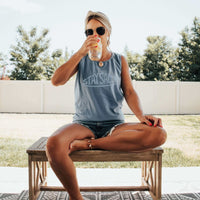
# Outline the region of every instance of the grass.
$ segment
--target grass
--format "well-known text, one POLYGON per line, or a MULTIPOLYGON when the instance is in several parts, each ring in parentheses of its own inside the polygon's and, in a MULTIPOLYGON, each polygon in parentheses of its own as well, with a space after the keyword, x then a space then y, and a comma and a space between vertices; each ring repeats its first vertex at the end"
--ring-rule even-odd
POLYGON ((28 139, 10 138, 0 138, 0 166, 15 167, 27 167, 28 165, 28 158, 26 152, 27 147, 31 145, 34 141, 35 140, 28 139))
MULTIPOLYGON (((26 153, 26 149, 34 142, 40 137, 49 135, 64 122, 66 123, 66 115, 32 115, 19 115, 15 116, 11 114, 7 115, 3 114, 0 114, 0 125, 1 123, 0 132, 0 166, 17 167, 27 167, 28 158, 26 153), (34 130, 34 125, 32 132, 26 129, 31 127, 27 125, 27 128, 16 129, 14 123, 10 128, 2 125, 8 121, 7 125, 12 123, 11 118, 17 118, 18 122, 16 128, 21 119, 26 116, 27 121, 23 121, 26 125, 30 119, 32 125, 42 120, 42 126, 40 134, 37 131, 37 134, 33 134, 34 130), (53 127, 51 120, 57 120, 53 127), (45 128, 45 123, 49 127, 45 128), (50 116, 49 121, 46 119, 50 116), (11 131, 14 135, 12 137, 11 131), (47 129, 47 132, 44 131, 47 129)), ((200 115, 165 115, 161 116, 158 116, 162 118, 164 127, 168 133, 168 137, 167 142, 163 145, 164 150, 163 159, 163 167, 181 167, 200 166, 200 115)), ((78 167, 87 168, 87 167, 94 168, 119 168, 123 167, 130 168, 134 167, 135 168, 140 167, 140 163, 136 162, 105 162, 93 163, 87 162, 89 163, 78 163, 74 164, 78 167)), ((126 115, 126 121, 136 121, 135 116, 126 115)), ((36 130, 41 129, 37 123, 36 130)))

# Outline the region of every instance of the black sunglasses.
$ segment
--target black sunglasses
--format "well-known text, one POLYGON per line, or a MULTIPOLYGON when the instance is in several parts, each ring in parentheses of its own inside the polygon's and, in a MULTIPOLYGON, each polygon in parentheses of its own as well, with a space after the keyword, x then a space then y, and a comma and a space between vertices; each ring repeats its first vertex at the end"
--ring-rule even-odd
MULTIPOLYGON (((96 28, 96 31, 98 35, 104 35, 105 33, 105 28, 103 27, 100 27, 96 28)), ((94 32, 93 29, 88 29, 85 31, 85 34, 88 38, 89 35, 93 35, 94 32)))

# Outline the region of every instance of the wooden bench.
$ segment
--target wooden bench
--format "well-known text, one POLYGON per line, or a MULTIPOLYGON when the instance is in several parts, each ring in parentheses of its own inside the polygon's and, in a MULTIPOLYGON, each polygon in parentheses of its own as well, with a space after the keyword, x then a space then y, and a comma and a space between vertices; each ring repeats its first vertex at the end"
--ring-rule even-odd
MULTIPOLYGON (((159 147, 145 152, 122 152, 99 150, 85 150, 73 152, 70 156, 74 162, 88 162, 107 161, 111 162, 134 161, 142 161, 142 167, 141 165, 142 175, 141 186, 120 186, 86 187, 80 187, 81 191, 149 191, 153 199, 161 199, 161 188, 162 164, 162 158, 163 148, 159 147)), ((36 200, 41 190, 42 191, 63 191, 66 190, 62 187, 51 186, 51 187, 47 185, 47 162, 48 162, 45 149, 46 147, 47 137, 42 137, 31 146, 27 149, 28 157, 29 179, 29 200, 36 200)))

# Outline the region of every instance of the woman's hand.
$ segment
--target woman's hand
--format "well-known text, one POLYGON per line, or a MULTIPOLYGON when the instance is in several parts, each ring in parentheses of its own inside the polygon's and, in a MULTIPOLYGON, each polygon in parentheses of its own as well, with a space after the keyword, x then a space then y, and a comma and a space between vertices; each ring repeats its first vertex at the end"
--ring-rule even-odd
POLYGON ((79 50, 79 52, 83 55, 81 56, 85 56, 91 48, 96 48, 97 44, 99 41, 98 37, 96 36, 98 35, 89 35, 84 42, 82 46, 79 50))
POLYGON ((137 118, 139 119, 141 123, 144 123, 150 126, 154 126, 154 127, 158 126, 162 128, 163 126, 162 127, 162 122, 161 118, 158 118, 151 115, 145 115, 137 118))

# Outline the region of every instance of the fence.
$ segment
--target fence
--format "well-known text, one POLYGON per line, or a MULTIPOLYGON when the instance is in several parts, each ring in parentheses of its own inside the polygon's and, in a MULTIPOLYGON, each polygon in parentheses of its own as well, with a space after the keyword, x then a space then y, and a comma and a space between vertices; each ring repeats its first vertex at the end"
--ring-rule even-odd
MULTIPOLYGON (((50 81, 0 81, 0 112, 32 113, 74 113, 74 80, 72 79, 66 84, 62 86, 56 87, 52 85, 50 81)), ((138 81, 133 81, 133 85, 138 94, 140 98, 144 113, 149 114, 200 114, 200 82, 181 82, 177 81, 173 82, 162 81, 164 82, 138 81)), ((126 114, 131 114, 131 112, 124 100, 123 107, 123 112, 126 114)))

